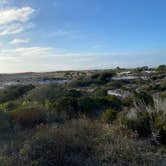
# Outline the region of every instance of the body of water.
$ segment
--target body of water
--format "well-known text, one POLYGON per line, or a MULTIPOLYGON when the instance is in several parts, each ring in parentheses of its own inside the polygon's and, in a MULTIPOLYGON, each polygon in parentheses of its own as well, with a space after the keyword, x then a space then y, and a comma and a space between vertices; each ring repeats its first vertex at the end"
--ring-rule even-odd
POLYGON ((4 89, 4 87, 8 86, 23 85, 27 85, 31 84, 36 85, 44 85, 51 84, 55 83, 62 84, 70 82, 70 80, 64 80, 56 79, 58 80, 54 79, 52 80, 41 80, 27 81, 11 81, 5 82, 1 84, 2 86, 1 85, 0 89, 4 89))

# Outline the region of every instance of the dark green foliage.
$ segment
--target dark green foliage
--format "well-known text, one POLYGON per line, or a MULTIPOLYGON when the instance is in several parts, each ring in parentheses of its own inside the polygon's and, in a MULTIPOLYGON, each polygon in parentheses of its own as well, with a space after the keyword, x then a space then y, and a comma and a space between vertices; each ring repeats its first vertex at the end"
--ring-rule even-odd
POLYGON ((129 129, 133 129, 132 130, 137 132, 138 133, 140 137, 150 137, 152 133, 151 127, 149 114, 146 112, 142 112, 138 113, 136 118, 134 119, 125 118, 124 117, 123 122, 129 129))
POLYGON ((6 102, 8 101, 15 100, 21 97, 26 93, 34 88, 34 86, 32 85, 19 85, 15 86, 9 87, 8 88, 1 92, 0 93, 0 103, 6 102))
POLYGON ((91 78, 94 79, 98 79, 100 77, 100 73, 96 73, 92 75, 91 78))
POLYGON ((17 123, 24 128, 31 128, 41 123, 45 123, 46 121, 46 116, 44 110, 42 108, 34 107, 23 107, 19 108, 15 110, 8 113, 10 117, 13 122, 17 123))
POLYGON ((124 86, 125 85, 129 84, 130 82, 127 80, 112 80, 111 82, 106 85, 112 89, 118 89, 124 86))
POLYGON ((141 103, 146 105, 147 107, 148 105, 153 106, 154 104, 153 97, 146 92, 142 91, 140 92, 135 92, 134 94, 134 98, 136 103, 139 104, 141 103))
MULTIPOLYGON (((135 69, 122 69, 118 68, 114 70, 69 72, 67 77, 75 81, 60 84, 38 85, 35 87, 31 85, 22 85, 9 87, 5 90, 0 90, 0 165, 5 166, 9 165, 28 166, 83 166, 138 165, 151 165, 153 166, 165 164, 166 127, 165 104, 165 92, 166 88, 165 75, 165 67, 161 66, 154 72, 144 72, 147 70, 155 71, 146 67, 135 69), (112 78, 116 73, 120 76, 122 74, 127 75, 128 70, 131 74, 141 76, 146 75, 148 80, 144 80, 140 78, 131 80, 113 80, 112 78), (120 97, 107 95, 107 91, 112 89, 125 94, 120 97), (156 98, 156 96, 162 97, 163 101, 156 98)), ((40 79, 50 79, 51 72, 47 78, 46 74, 40 79)), ((56 72, 60 75, 57 77, 63 77, 64 73, 56 72)))
POLYGON ((20 102, 16 101, 10 101, 8 102, 7 102, 0 104, 0 109, 1 109, 5 112, 13 110, 17 108, 20 104, 20 102))
POLYGON ((135 72, 139 73, 143 71, 145 71, 149 69, 148 66, 142 66, 144 67, 139 67, 135 69, 135 72))
POLYGON ((109 81, 113 78, 112 77, 116 75, 116 73, 112 71, 110 72, 104 72, 95 74, 91 76, 92 79, 99 80, 105 82, 109 81))
POLYGON ((100 110, 108 107, 109 105, 109 101, 107 99, 103 98, 95 97, 97 98, 89 97, 82 97, 78 99, 78 110, 82 113, 88 115, 94 115, 98 114, 98 110, 99 112, 100 110))
MULTIPOLYGON (((47 166, 45 165, 52 166, 71 166, 75 165, 82 166, 86 164, 91 166, 91 164, 96 165, 95 156, 95 147, 96 141, 95 139, 101 132, 97 126, 89 121, 85 120, 75 120, 66 123, 62 126, 58 128, 44 128, 42 129, 37 133, 35 135, 31 140, 29 147, 27 150, 23 150, 21 151, 25 151, 24 156, 29 164, 34 165, 47 166)), ((25 144, 26 148, 27 144, 25 144)))
POLYGON ((31 101, 35 101, 39 102, 44 103, 47 101, 51 102, 52 103, 53 103, 58 99, 65 97, 72 97, 76 98, 82 96, 82 93, 79 91, 72 89, 70 90, 62 86, 58 85, 50 85, 46 86, 43 86, 39 88, 37 88, 30 92, 26 97, 27 100, 31 101))
POLYGON ((109 105, 112 109, 120 111, 122 108, 123 104, 122 100, 118 97, 114 96, 110 96, 106 97, 106 98, 109 103, 109 105))
POLYGON ((72 97, 77 98, 82 96, 82 93, 79 91, 73 89, 68 91, 67 91, 65 96, 68 97, 72 97))
POLYGON ((78 99, 78 107, 80 111, 80 112, 90 114, 88 113, 93 113, 91 111, 95 110, 96 108, 97 110, 98 104, 97 106, 98 102, 97 104, 94 99, 90 97, 82 97, 78 99))
POLYGON ((6 157, 7 156, 4 156, 0 157, 0 166, 12 166, 12 164, 10 158, 6 157))
POLYGON ((12 130, 11 129, 11 123, 9 118, 7 114, 1 111, 0 112, 0 138, 1 138, 9 134, 11 134, 12 130))
POLYGON ((158 92, 162 92, 166 90, 166 81, 164 81, 159 84, 153 84, 149 85, 145 88, 147 91, 158 92))
POLYGON ((159 66, 158 66, 157 70, 156 68, 157 72, 162 73, 166 73, 166 65, 161 65, 159 66))
POLYGON ((105 111, 102 113, 102 119, 106 122, 108 123, 114 121, 116 118, 118 113, 119 112, 111 109, 109 109, 105 111))
POLYGON ((50 102, 54 102, 55 100, 61 98, 59 97, 63 97, 66 93, 65 89, 62 86, 58 85, 54 84, 56 85, 52 84, 54 85, 43 86, 39 88, 37 88, 30 92, 27 97, 27 100, 32 101, 36 101, 44 103, 47 99, 50 102))
POLYGON ((75 87, 84 87, 91 86, 100 85, 104 84, 112 79, 113 76, 115 76, 115 72, 111 71, 112 72, 103 72, 95 74, 90 77, 83 77, 74 81, 70 83, 70 86, 75 87))
POLYGON ((162 144, 166 145, 166 125, 162 125, 164 126, 160 126, 159 129, 159 134, 158 141, 162 144))
POLYGON ((59 114, 60 115, 64 114, 64 116, 67 116, 69 118, 77 116, 78 112, 78 108, 77 99, 76 99, 72 97, 66 97, 58 99, 54 105, 54 109, 55 107, 59 114))
POLYGON ((100 80, 88 78, 82 78, 77 80, 76 80, 70 83, 70 86, 73 87, 84 87, 96 85, 100 85, 104 83, 100 80))
POLYGON ((162 115, 155 116, 155 123, 157 130, 158 128, 159 133, 158 138, 157 138, 159 142, 165 145, 166 145, 166 115, 164 115, 160 114, 162 115))
POLYGON ((119 103, 112 103, 114 102, 113 100, 111 101, 105 98, 99 97, 88 96, 85 96, 77 98, 69 97, 64 97, 57 100, 56 101, 53 105, 54 108, 59 115, 59 116, 62 115, 65 117, 63 118, 70 118, 77 117, 78 115, 85 114, 83 115, 97 116, 99 112, 103 109, 107 108, 110 106, 111 106, 118 109, 119 107, 119 103))
POLYGON ((98 97, 103 97, 107 96, 107 89, 103 88, 99 88, 95 90, 92 94, 93 96, 98 97))
POLYGON ((127 97, 122 99, 123 106, 130 107, 133 105, 133 101, 132 97, 127 97))

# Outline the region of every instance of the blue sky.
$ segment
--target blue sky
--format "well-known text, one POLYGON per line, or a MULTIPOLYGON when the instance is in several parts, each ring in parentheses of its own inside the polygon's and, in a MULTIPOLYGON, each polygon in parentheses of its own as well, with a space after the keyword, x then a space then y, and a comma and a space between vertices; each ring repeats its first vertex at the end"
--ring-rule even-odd
POLYGON ((71 70, 75 70, 103 68, 112 68, 117 66, 124 67, 131 67, 148 65, 149 66, 155 66, 161 64, 166 64, 166 0, 78 0, 5 0, 0 0, 0 72, 17 72, 40 71, 71 70))

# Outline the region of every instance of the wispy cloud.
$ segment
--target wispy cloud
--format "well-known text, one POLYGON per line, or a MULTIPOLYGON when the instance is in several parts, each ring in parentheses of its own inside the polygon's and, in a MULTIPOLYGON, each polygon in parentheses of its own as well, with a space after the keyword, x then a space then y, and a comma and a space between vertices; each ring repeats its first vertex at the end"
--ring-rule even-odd
POLYGON ((26 22, 30 21, 29 20, 31 16, 35 11, 33 8, 29 7, 21 7, 23 8, 18 8, 10 9, 0 10, 0 36, 11 35, 18 34, 32 27, 32 24, 26 22))
POLYGON ((8 25, 0 26, 0 36, 11 35, 20 33, 24 31, 27 27, 26 27, 23 25, 18 23, 16 24, 12 24, 8 25))
POLYGON ((22 44, 29 43, 29 41, 31 40, 27 39, 16 38, 12 40, 8 43, 12 45, 22 44))
POLYGON ((3 25, 8 24, 14 22, 24 22, 28 21, 32 13, 34 13, 35 10, 33 8, 29 7, 21 7, 23 8, 18 8, 10 9, 0 10, 0 25, 3 25))
POLYGON ((37 47, 23 47, 8 49, 4 49, 0 50, 0 72, 7 72, 40 71, 44 71, 65 70, 69 70, 92 69, 100 69, 118 67, 116 66, 125 67, 132 67, 146 65, 150 64, 153 66, 160 64, 161 58, 163 62, 166 60, 165 54, 166 50, 162 50, 162 55, 160 60, 157 59, 158 55, 161 55, 161 50, 150 52, 145 53, 143 52, 138 53, 133 56, 129 53, 130 54, 105 54, 105 55, 93 53, 58 53, 55 48, 45 47, 35 46, 37 47), (153 61, 150 59, 156 59, 153 61), (130 62, 127 60, 130 59, 130 62))

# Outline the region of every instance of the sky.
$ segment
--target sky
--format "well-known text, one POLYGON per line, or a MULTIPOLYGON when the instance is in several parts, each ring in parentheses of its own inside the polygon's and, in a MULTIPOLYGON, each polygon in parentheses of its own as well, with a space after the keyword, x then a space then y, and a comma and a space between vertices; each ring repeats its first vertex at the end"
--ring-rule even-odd
POLYGON ((118 66, 123 67, 156 66, 162 64, 166 64, 166 0, 0 0, 0 73, 35 72, 67 70, 101 69, 114 68, 118 66))

